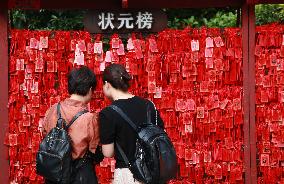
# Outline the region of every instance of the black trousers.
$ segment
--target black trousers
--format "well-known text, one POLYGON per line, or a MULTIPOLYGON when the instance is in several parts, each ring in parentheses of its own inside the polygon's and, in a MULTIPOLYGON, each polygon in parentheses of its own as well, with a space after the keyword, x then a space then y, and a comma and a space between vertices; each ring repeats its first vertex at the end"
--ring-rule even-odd
MULTIPOLYGON (((69 184, 98 184, 97 177, 93 167, 93 163, 91 162, 87 162, 74 173, 72 178, 73 178, 72 182, 69 184)), ((47 180, 46 179, 45 184, 58 184, 60 183, 55 183, 47 180)))

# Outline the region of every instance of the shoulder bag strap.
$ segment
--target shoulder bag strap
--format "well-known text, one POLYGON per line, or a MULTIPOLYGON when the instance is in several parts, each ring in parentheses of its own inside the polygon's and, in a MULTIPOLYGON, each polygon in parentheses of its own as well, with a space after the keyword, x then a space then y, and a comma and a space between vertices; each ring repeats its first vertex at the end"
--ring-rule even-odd
POLYGON ((80 116, 88 112, 88 110, 85 110, 78 112, 72 119, 68 125, 66 125, 66 129, 68 129, 80 116))
MULTIPOLYGON (((134 129, 136 133, 138 133, 138 129, 137 127, 132 121, 121 109, 122 108, 120 108, 115 105, 113 105, 109 106, 109 107, 118 113, 130 126, 134 129)), ((125 153, 119 144, 116 141, 115 145, 117 148, 125 163, 128 167, 128 168, 131 167, 131 164, 128 159, 125 153)))
POLYGON ((128 159, 125 153, 122 149, 120 145, 117 143, 115 143, 116 146, 118 150, 124 161, 128 168, 132 167, 131 166, 131 164, 128 159))
POLYGON ((111 108, 119 114, 130 126, 134 129, 136 133, 138 133, 138 129, 136 125, 137 124, 134 124, 132 120, 120 109, 122 108, 117 107, 119 106, 113 105, 108 106, 111 108))

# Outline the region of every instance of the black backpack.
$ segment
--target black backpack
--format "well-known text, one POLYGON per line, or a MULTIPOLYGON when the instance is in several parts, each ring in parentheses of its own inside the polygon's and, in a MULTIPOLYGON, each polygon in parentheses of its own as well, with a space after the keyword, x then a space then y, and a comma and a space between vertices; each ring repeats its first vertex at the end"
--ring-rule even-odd
POLYGON ((70 135, 69 137, 68 133, 68 129, 75 121, 79 117, 83 114, 89 111, 85 110, 76 114, 68 125, 66 125, 66 121, 61 117, 60 108, 60 103, 58 103, 57 108, 57 115, 58 117, 56 127, 50 130, 50 131, 47 135, 42 141, 38 150, 36 160, 36 170, 38 174, 42 176, 49 181, 57 183, 66 184, 71 182, 71 179, 73 167, 71 151, 72 151, 70 135))
POLYGON ((175 150, 172 143, 164 130, 157 126, 157 111, 156 114, 156 121, 155 125, 151 120, 150 109, 148 102, 147 113, 147 122, 138 127, 130 120, 130 118, 118 107, 114 105, 109 106, 115 111, 134 129, 138 136, 136 146, 135 161, 129 161, 121 147, 118 143, 115 144, 125 163, 127 164, 135 179, 141 182, 148 184, 153 184, 164 183, 176 177, 177 167, 177 159, 175 150))

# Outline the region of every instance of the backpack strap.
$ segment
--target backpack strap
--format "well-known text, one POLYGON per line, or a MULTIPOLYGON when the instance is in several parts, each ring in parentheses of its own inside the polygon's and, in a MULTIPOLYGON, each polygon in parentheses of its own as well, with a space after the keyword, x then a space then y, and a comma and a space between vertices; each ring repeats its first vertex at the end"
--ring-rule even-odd
POLYGON ((66 127, 66 123, 64 119, 62 118, 60 109, 61 107, 60 101, 57 105, 57 119, 58 117, 56 127, 63 128, 61 127, 66 127))
POLYGON ((135 123, 133 123, 133 122, 118 106, 114 105, 110 105, 109 107, 118 113, 130 126, 134 129, 136 133, 138 133, 138 129, 135 123))
MULTIPOLYGON (((156 123, 156 125, 158 126, 158 113, 155 104, 150 99, 149 102, 153 104, 154 107, 154 110, 155 110, 155 123, 156 123)), ((148 108, 149 108, 149 105, 148 105, 148 108)), ((151 109, 148 109, 148 111, 151 109)), ((148 104, 149 104, 149 103, 148 104)), ((152 123, 152 122, 151 123, 152 123)))
POLYGON ((57 105, 57 115, 58 119, 59 119, 63 118, 61 116, 60 108, 61 106, 60 101, 57 105))
POLYGON ((148 100, 147 105, 147 124, 152 124, 151 111, 150 103, 148 100))
POLYGON ((131 166, 131 164, 128 159, 125 153, 122 149, 120 145, 117 143, 115 144, 117 148, 125 163, 128 167, 129 169, 131 166))
MULTIPOLYGON (((134 129, 136 133, 138 133, 138 129, 136 125, 133 122, 118 106, 114 105, 110 105, 109 107, 118 113, 130 126, 134 129)), ((131 166, 131 164, 128 159, 125 153, 119 144, 116 141, 115 145, 117 148, 125 163, 128 167, 129 169, 131 166)))
POLYGON ((68 125, 66 125, 66 129, 68 129, 80 116, 88 112, 88 110, 85 110, 78 112, 72 119, 68 125))
POLYGON ((88 110, 84 110, 77 113, 72 119, 68 125, 67 126, 65 120, 63 120, 60 109, 61 105, 59 102, 57 105, 57 115, 58 119, 61 119, 61 121, 57 121, 57 125, 55 126, 59 127, 63 127, 67 130, 80 116, 88 112, 88 110), (63 126, 62 124, 63 122, 63 126), (58 124, 59 123, 61 124, 58 124))

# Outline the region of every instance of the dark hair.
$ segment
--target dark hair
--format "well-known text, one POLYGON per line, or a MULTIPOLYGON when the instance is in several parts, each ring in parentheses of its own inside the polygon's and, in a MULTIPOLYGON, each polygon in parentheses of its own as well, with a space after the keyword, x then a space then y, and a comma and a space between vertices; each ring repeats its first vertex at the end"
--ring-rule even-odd
POLYGON ((108 66, 107 66, 104 71, 103 74, 103 82, 108 82, 116 89, 118 89, 125 92, 129 89, 130 85, 129 82, 131 79, 131 77, 126 70, 125 67, 119 64, 112 64, 108 66))
POLYGON ((80 67, 82 68, 75 68, 71 70, 68 76, 68 90, 69 94, 75 94, 83 96, 86 96, 90 89, 91 87, 93 91, 96 87, 97 82, 96 79, 94 72, 87 67, 85 66, 80 67))

